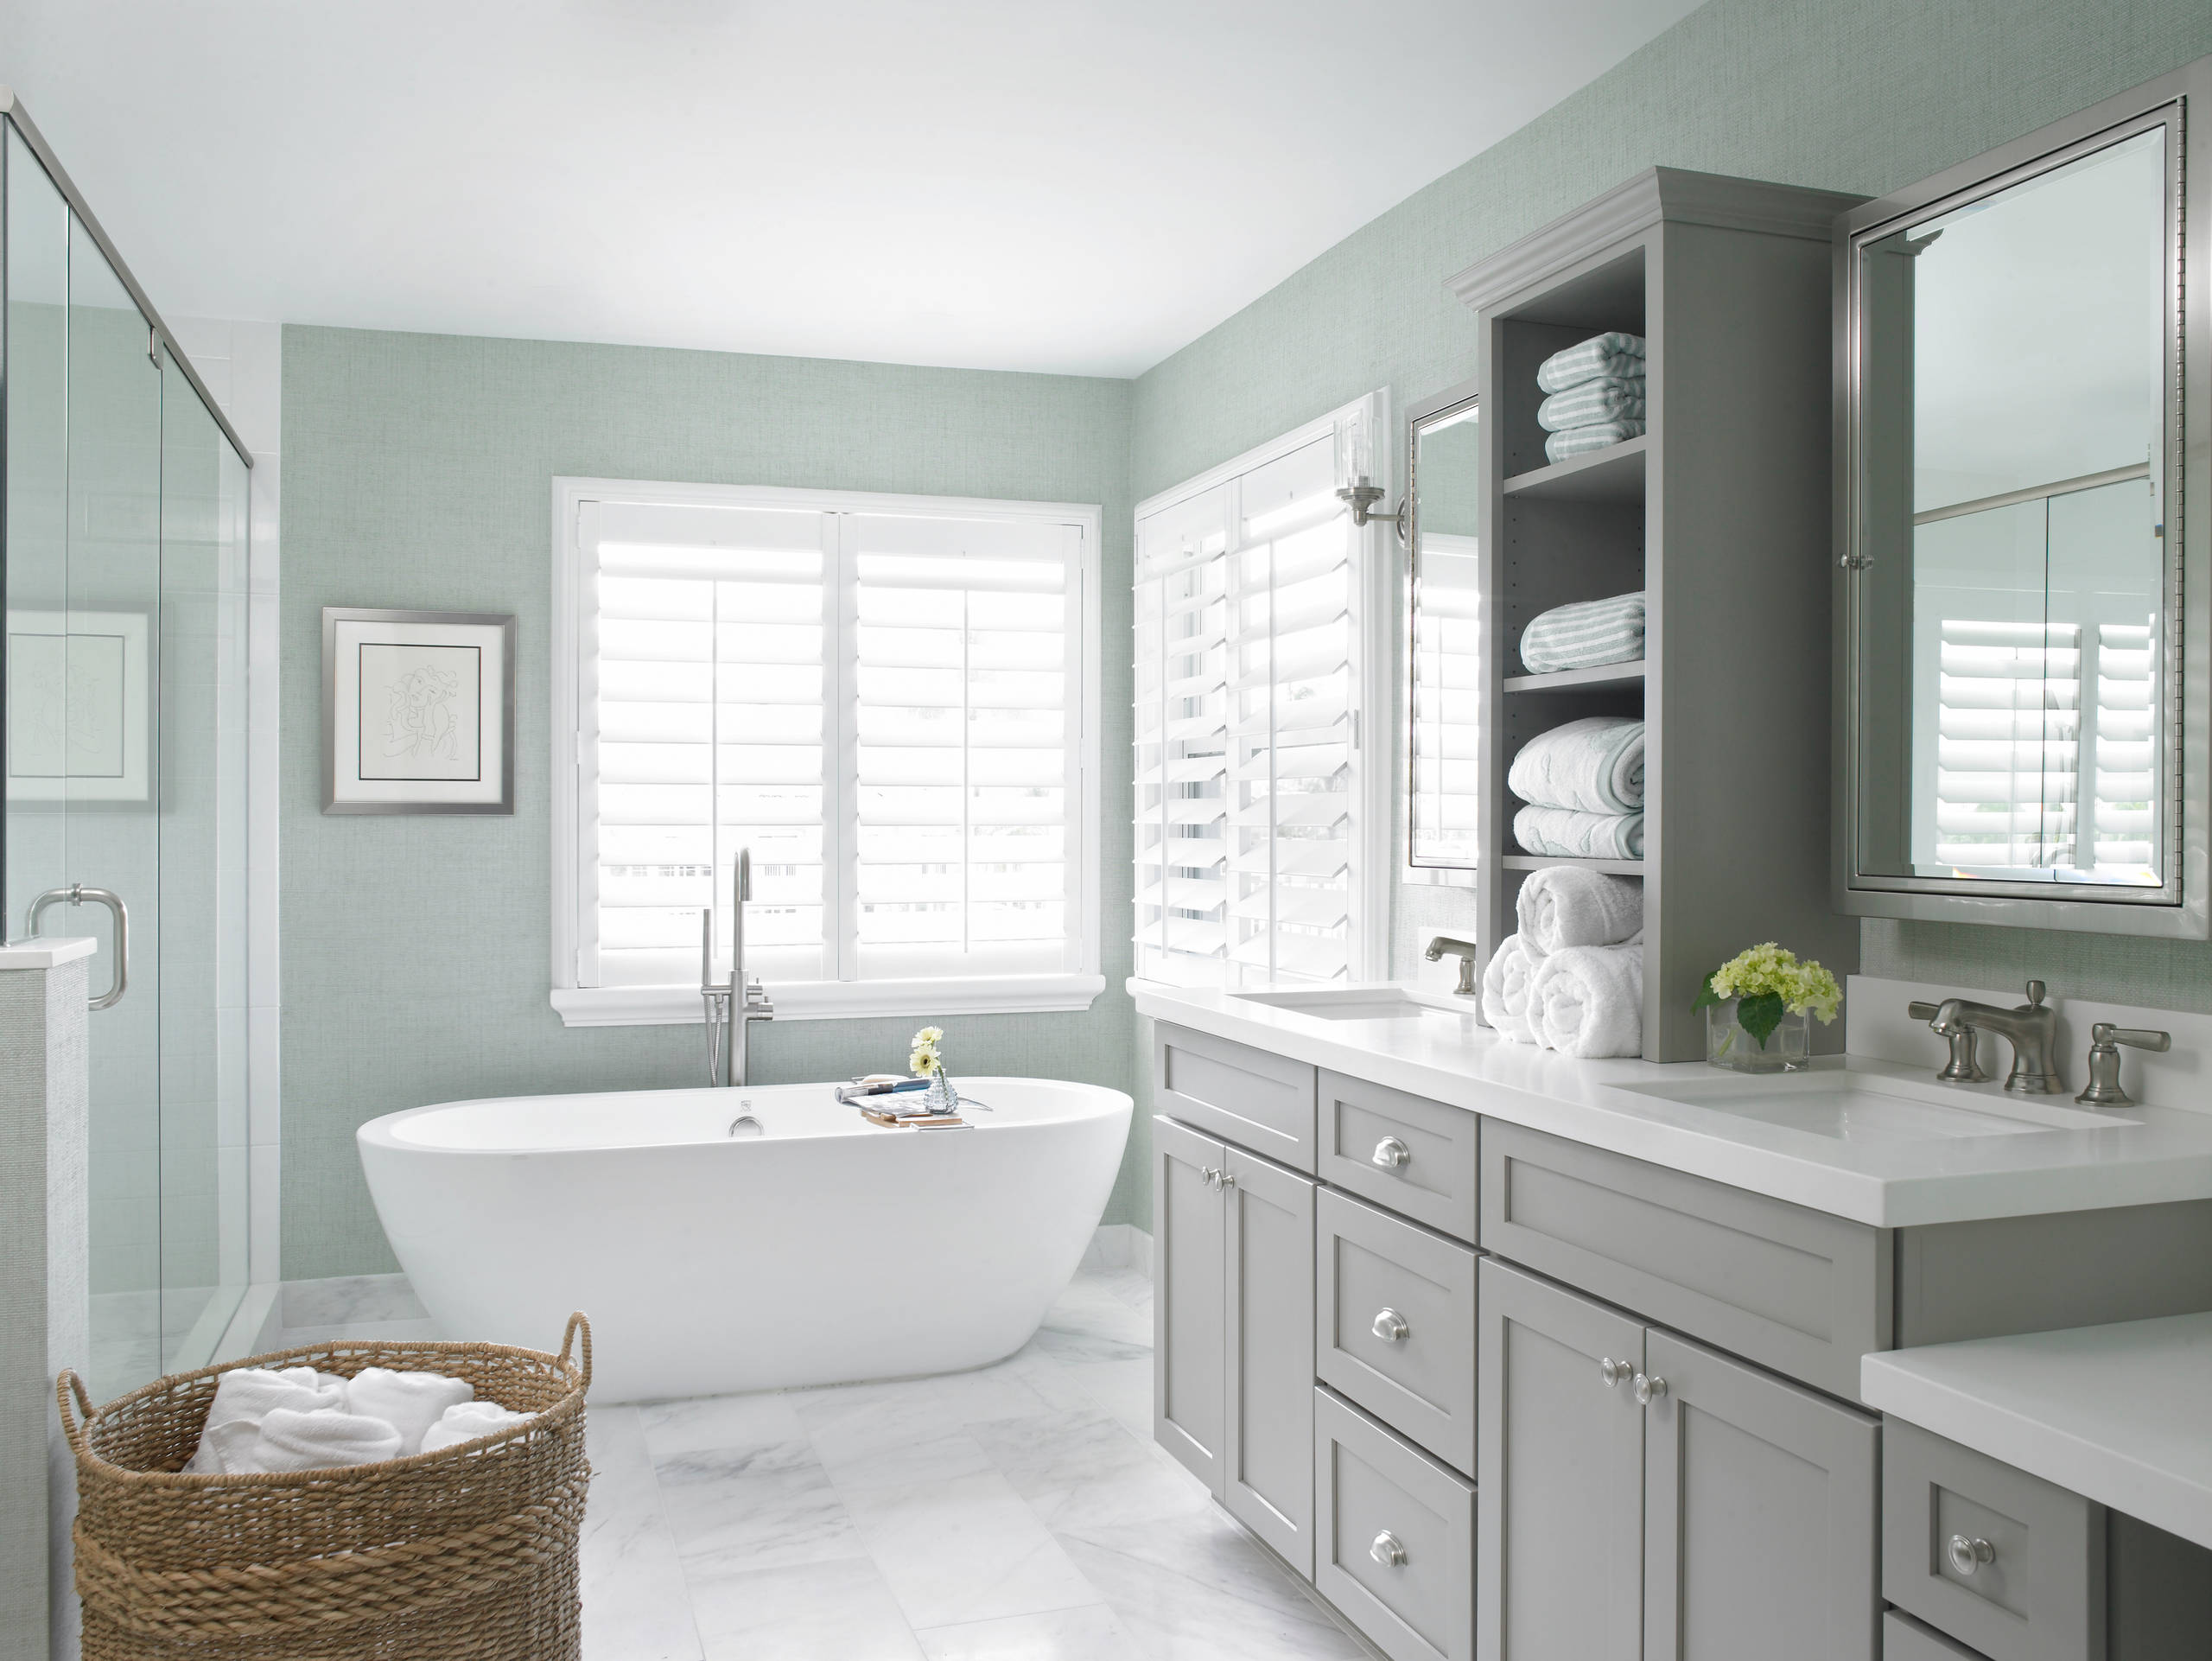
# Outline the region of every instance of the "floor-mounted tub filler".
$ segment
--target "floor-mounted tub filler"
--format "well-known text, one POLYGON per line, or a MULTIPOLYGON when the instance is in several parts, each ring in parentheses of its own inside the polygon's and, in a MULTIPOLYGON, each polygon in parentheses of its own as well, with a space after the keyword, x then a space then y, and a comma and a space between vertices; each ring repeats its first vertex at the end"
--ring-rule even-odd
POLYGON ((892 1129, 870 1123, 825 1084, 512 1098, 430 1105, 375 1119, 356 1133, 366 1178, 384 1227, 421 1301, 444 1335, 542 1348, 575 1308, 588 1312, 594 1327, 594 1400, 625 1402, 926 1374, 985 1365, 1021 1347, 1071 1279, 1097 1225, 1121 1161, 1133 1111, 1128 1094, 1097 1086, 1037 1079, 962 1078, 963 1130, 892 1129))

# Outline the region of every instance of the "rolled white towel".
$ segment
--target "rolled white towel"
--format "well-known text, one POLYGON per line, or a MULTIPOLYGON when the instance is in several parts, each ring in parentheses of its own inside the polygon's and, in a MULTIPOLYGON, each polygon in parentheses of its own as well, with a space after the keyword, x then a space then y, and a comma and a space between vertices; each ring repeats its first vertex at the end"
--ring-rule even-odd
POLYGON ((284 1472, 358 1466, 391 1460, 400 1454, 401 1433, 387 1421, 333 1408, 302 1413, 280 1408, 272 1410, 264 1418, 254 1456, 261 1471, 284 1472))
POLYGON ((1582 1060, 1641 1055, 1641 1012, 1643 985, 1643 947, 1637 945, 1573 947, 1547 957, 1540 967, 1531 996, 1530 1022, 1547 1047, 1582 1060))
POLYGON ((452 1406, 423 1435, 419 1452, 429 1453, 485 1436, 526 1422, 531 1416, 508 1410, 492 1402, 477 1400, 452 1406))
POLYGON ((372 1367, 363 1370, 348 1382, 344 1405, 347 1412, 379 1420, 393 1427, 400 1436, 399 1456, 421 1452, 424 1435, 450 1408, 474 1400, 474 1388, 465 1381, 437 1373, 372 1367))
POLYGON ((1571 867, 1552 867, 1530 874, 1521 885, 1516 904, 1519 932, 1547 954, 1574 947, 1618 945, 1640 933, 1643 925, 1643 892, 1641 881, 1571 867))
POLYGON ((1526 804, 1602 814, 1633 813, 1643 810, 1646 728, 1643 720, 1623 716, 1600 716, 1571 721, 1537 735, 1519 748, 1509 769, 1508 787, 1526 804))
POLYGON ((1541 948, 1518 933, 1506 938, 1490 958, 1484 971, 1481 997, 1484 1016, 1509 1041, 1534 1045, 1543 1042, 1530 1021, 1530 993, 1544 954, 1541 948))
POLYGON ((236 1473, 226 1461, 225 1448, 249 1446, 252 1438, 236 1435, 219 1438, 217 1434, 230 1425, 242 1424, 257 1432, 268 1412, 280 1408, 305 1412, 339 1407, 342 1403, 342 1391, 320 1384, 315 1369, 300 1365, 278 1371, 256 1368, 234 1369, 220 1375, 203 1429, 201 1440, 191 1460, 182 1467, 185 1473, 200 1474, 236 1473))

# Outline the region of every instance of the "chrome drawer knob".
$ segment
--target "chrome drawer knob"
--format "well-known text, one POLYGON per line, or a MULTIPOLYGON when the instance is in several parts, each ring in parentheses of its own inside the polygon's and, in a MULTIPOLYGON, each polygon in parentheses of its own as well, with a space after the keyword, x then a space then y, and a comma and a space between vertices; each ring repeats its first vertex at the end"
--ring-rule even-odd
POLYGON ((1648 1407, 1655 1401, 1662 1397, 1667 1394, 1668 1386, 1664 1378, 1647 1375, 1639 1372, 1635 1375, 1632 1386, 1635 1397, 1639 1404, 1648 1407))
POLYGON ((1203 1183, 1211 1189, 1217 1188, 1220 1177, 1222 1174, 1217 1168, 1205 1167, 1201 1168, 1201 1176, 1203 1183))
POLYGON ((1234 1173, 1225 1169, 1218 1171, 1217 1186, 1223 1190, 1236 1187, 1237 1180, 1234 1173))
POLYGON ((1601 1360, 1600 1371, 1603 1383, 1609 1390, 1632 1378, 1635 1371, 1633 1365, 1624 1361, 1618 1362, 1608 1357, 1601 1360))
POLYGON ((1402 1567, 1408 1562, 1407 1554, 1402 1544, 1392 1532, 1385 1529, 1376 1537, 1370 1549, 1370 1556, 1376 1563, 1388 1567, 1402 1567))
POLYGON ((1994 1546, 1986 1538, 1967 1537, 1955 1533, 1948 1543, 1947 1553, 1951 1567, 1961 1576, 1973 1576, 1980 1566, 1993 1562, 1996 1554, 1994 1546))
POLYGON ((1371 1331, 1375 1336, 1387 1342, 1395 1343, 1402 1340, 1409 1335, 1409 1326, 1402 1315, 1393 1308, 1386 1307, 1376 1314, 1371 1325, 1371 1331))
POLYGON ((1370 1161, 1378 1168, 1394 1169, 1402 1166, 1411 1159, 1411 1150, 1402 1141, 1394 1136, 1386 1136, 1376 1143, 1370 1161))

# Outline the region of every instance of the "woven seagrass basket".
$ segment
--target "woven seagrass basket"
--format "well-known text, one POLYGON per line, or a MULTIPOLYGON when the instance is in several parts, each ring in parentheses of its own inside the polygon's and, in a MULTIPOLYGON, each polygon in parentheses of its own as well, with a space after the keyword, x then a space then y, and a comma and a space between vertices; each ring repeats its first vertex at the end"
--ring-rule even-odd
POLYGON ((85 1661, 577 1661, 581 1651, 576 1551, 588 1485, 584 1402, 592 1369, 589 1326, 581 1313, 570 1318, 559 1355, 484 1343, 336 1342, 278 1352, 161 1379, 93 1410, 79 1376, 66 1371, 56 1384, 64 1427, 75 1455, 79 1506, 73 1532, 85 1661), (468 1380, 479 1398, 537 1416, 526 1424, 455 1447, 385 1463, 296 1473, 216 1476, 181 1473, 195 1448, 221 1372, 238 1366, 304 1365, 350 1377, 370 1366, 437 1371, 468 1380))

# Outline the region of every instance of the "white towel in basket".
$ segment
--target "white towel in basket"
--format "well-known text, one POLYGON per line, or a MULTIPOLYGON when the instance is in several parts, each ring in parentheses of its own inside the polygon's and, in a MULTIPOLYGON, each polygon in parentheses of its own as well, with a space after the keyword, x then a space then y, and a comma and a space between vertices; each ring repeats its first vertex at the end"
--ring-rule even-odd
POLYGON ((344 1407, 351 1413, 380 1420, 394 1428, 399 1435, 399 1457, 422 1451, 425 1435, 450 1408, 474 1400, 474 1388, 465 1381, 434 1372, 370 1367, 355 1375, 348 1383, 344 1407))
POLYGON ((257 1437, 260 1424, 270 1411, 280 1408, 305 1412, 336 1408, 343 1404, 342 1380, 333 1385, 322 1385, 313 1368, 299 1365, 279 1371, 257 1368, 233 1369, 221 1375, 203 1429, 200 1444, 182 1470, 194 1474, 221 1474, 233 1468, 226 1462, 225 1448, 249 1448, 257 1437), (243 1425, 243 1432, 226 1429, 243 1425))
POLYGON ((516 1412, 488 1401, 473 1401, 451 1407, 423 1435, 419 1451, 428 1453, 487 1435, 525 1422, 531 1416, 516 1412))
POLYGON ((398 1456, 401 1434, 387 1422, 331 1408, 302 1413, 280 1408, 273 1410, 263 1419, 257 1447, 251 1451, 256 1471, 283 1472, 346 1467, 379 1462, 398 1456))

